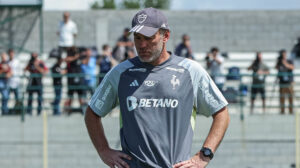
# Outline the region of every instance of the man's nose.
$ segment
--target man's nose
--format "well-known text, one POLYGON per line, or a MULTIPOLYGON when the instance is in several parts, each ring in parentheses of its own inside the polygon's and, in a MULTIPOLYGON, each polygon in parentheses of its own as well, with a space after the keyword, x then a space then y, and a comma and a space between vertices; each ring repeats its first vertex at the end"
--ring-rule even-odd
POLYGON ((140 45, 141 48, 143 48, 147 47, 147 41, 145 40, 141 40, 140 45))

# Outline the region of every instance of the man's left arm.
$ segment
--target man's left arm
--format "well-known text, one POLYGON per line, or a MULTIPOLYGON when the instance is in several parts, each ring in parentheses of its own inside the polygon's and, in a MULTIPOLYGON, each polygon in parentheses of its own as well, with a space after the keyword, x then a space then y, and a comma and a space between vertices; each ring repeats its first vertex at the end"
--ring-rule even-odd
MULTIPOLYGON (((214 154, 217 149, 223 138, 228 127, 230 120, 230 118, 228 112, 227 107, 224 107, 213 115, 213 122, 208 135, 202 147, 209 148, 214 154)), ((175 168, 205 168, 209 162, 210 158, 204 156, 200 151, 194 155, 191 159, 178 163, 173 166, 175 168)))

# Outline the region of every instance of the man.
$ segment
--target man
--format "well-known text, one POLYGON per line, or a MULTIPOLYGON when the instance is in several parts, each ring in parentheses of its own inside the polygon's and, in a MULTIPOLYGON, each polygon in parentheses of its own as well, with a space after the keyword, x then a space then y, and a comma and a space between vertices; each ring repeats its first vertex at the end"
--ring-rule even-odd
POLYGON ((265 83, 266 75, 270 74, 269 73, 269 69, 268 66, 264 63, 262 58, 262 54, 261 52, 257 52, 256 54, 256 58, 248 68, 248 70, 252 70, 253 72, 252 78, 251 95, 251 105, 250 114, 253 114, 254 104, 256 98, 256 94, 259 93, 261 94, 263 109, 264 114, 265 112, 266 107, 265 102, 265 83))
POLYGON ((78 32, 76 23, 71 20, 70 17, 70 13, 68 12, 64 12, 63 15, 63 21, 60 22, 58 28, 57 34, 59 37, 59 46, 60 52, 65 51, 66 51, 71 47, 75 45, 74 40, 77 35, 78 32))
POLYGON ((207 56, 210 56, 210 58, 206 60, 209 62, 207 64, 209 68, 211 76, 213 80, 221 92, 222 92, 225 81, 225 78, 223 74, 224 70, 223 65, 224 59, 219 53, 219 49, 216 47, 212 47, 211 50, 211 54, 207 56))
POLYGON ((43 61, 38 58, 38 54, 34 52, 32 54, 31 52, 31 57, 29 61, 24 70, 25 71, 29 71, 30 73, 30 75, 27 88, 28 96, 27 114, 32 115, 32 109, 33 93, 37 93, 38 97, 38 99, 37 97, 38 103, 37 114, 40 115, 42 110, 43 94, 43 89, 42 76, 48 72, 48 69, 43 61))
POLYGON ((79 66, 81 66, 81 70, 83 74, 83 83, 86 88, 85 89, 85 94, 89 93, 88 92, 92 94, 96 86, 97 81, 96 74, 96 69, 97 61, 95 53, 94 55, 91 48, 88 48, 85 53, 85 56, 83 60, 82 59, 82 64, 79 66))
POLYGON ((111 167, 125 168, 172 167, 177 168, 185 166, 205 167, 212 157, 223 137, 229 122, 229 117, 226 106, 228 104, 222 95, 203 68, 197 63, 191 60, 176 56, 166 51, 166 44, 170 37, 169 25, 166 18, 161 11, 153 8, 147 8, 138 12, 133 19, 131 32, 134 33, 134 40, 138 56, 120 64, 110 71, 97 89, 89 104, 86 114, 85 119, 88 131, 92 141, 99 155, 105 164, 111 167), (101 120, 110 110, 118 104, 120 105, 122 123, 120 132, 121 140, 122 152, 117 151, 110 148, 105 136, 101 120), (214 120, 209 134, 201 150, 190 159, 190 155, 195 117, 196 111, 207 116, 213 115, 214 120))
POLYGON ((99 73, 100 74, 99 81, 99 85, 104 78, 103 75, 107 73, 111 70, 111 68, 117 64, 117 62, 112 56, 111 49, 109 45, 108 44, 104 44, 102 47, 102 51, 101 55, 98 56, 97 63, 98 64, 100 68, 99 73))
POLYGON ((133 47, 133 43, 129 37, 128 38, 129 32, 129 28, 125 28, 123 32, 123 35, 118 39, 117 44, 114 48, 113 51, 113 55, 115 59, 119 62, 121 62, 125 60, 129 57, 128 55, 130 51, 133 47))
POLYGON ((9 80, 9 91, 14 93, 16 102, 15 106, 15 110, 19 110, 20 111, 21 106, 22 102, 20 99, 20 94, 19 96, 20 88, 19 90, 20 85, 22 72, 22 67, 21 69, 20 63, 18 59, 15 59, 15 53, 13 49, 8 49, 7 53, 8 53, 9 58, 9 62, 8 63, 10 67, 12 72, 12 76, 9 80))
POLYGON ((68 51, 68 54, 66 58, 63 60, 66 62, 67 66, 66 71, 67 69, 67 74, 68 94, 68 98, 65 103, 64 105, 65 109, 66 112, 70 115, 72 111, 71 107, 74 96, 76 92, 78 95, 80 106, 83 106, 85 103, 84 98, 83 83, 83 79, 81 67, 82 60, 81 59, 81 54, 85 51, 79 52, 79 51, 76 47, 72 46, 68 51))
POLYGON ((7 54, 4 51, 1 55, 0 70, 0 90, 2 102, 1 108, 2 112, 2 114, 9 114, 8 104, 9 94, 9 87, 8 82, 12 75, 11 67, 9 66, 7 54))
POLYGON ((190 42, 190 37, 186 34, 185 33, 182 37, 182 42, 176 47, 175 51, 175 55, 181 56, 186 58, 193 59, 193 55, 190 42))
POLYGON ((280 97, 279 95, 280 103, 280 107, 281 109, 280 114, 284 114, 285 112, 285 97, 288 97, 289 103, 288 108, 289 106, 289 114, 293 114, 293 102, 294 92, 293 85, 294 81, 293 72, 294 68, 295 68, 292 60, 287 59, 287 53, 285 49, 283 49, 279 51, 279 56, 275 67, 278 71, 279 87, 280 97))
POLYGON ((53 106, 53 115, 60 115, 61 113, 59 105, 60 105, 62 90, 62 75, 66 73, 66 70, 65 70, 61 68, 61 64, 63 63, 63 59, 60 57, 56 57, 56 63, 52 66, 51 70, 53 79, 53 85, 55 94, 55 98, 52 104, 53 106))

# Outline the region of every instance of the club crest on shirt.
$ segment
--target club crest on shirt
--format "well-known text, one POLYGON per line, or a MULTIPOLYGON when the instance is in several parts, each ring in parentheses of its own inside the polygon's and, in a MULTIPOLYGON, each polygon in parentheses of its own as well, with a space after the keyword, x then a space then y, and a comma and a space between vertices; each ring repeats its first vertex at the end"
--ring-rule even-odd
POLYGON ((179 86, 180 84, 180 80, 175 76, 177 75, 173 75, 171 80, 170 81, 173 87, 173 89, 174 91, 177 85, 179 86))

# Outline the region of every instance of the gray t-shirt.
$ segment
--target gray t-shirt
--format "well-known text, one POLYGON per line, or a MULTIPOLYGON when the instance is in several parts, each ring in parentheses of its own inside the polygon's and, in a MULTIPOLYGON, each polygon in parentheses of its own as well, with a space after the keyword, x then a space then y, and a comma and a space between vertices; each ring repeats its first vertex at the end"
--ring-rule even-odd
POLYGON ((253 68, 253 81, 252 81, 254 85, 264 84, 265 82, 266 75, 264 74, 258 74, 257 72, 260 70, 265 71, 269 71, 269 69, 264 63, 260 63, 258 64, 254 66, 253 66, 252 70, 253 68))
POLYGON ((107 74, 101 84, 96 90, 89 104, 92 110, 98 115, 103 117, 111 111, 115 106, 120 105, 121 117, 121 128, 120 132, 121 140, 121 144, 123 151, 133 157, 133 161, 129 162, 131 168, 140 167, 172 167, 173 164, 186 160, 190 158, 190 154, 194 129, 196 112, 206 116, 210 116, 217 112, 228 104, 223 96, 205 70, 195 61, 172 55, 169 59, 163 63, 157 66, 153 66, 141 62, 138 57, 126 61, 118 65, 107 74))

